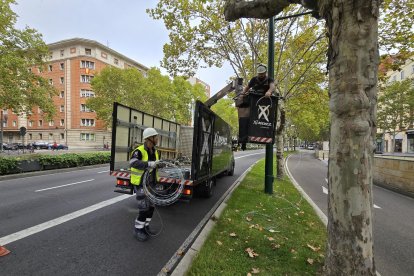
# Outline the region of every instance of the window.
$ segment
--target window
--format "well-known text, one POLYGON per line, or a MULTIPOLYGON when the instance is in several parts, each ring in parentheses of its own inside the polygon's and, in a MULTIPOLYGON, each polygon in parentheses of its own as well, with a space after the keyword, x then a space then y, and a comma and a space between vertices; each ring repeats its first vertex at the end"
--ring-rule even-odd
POLYGON ((60 50, 60 56, 63 57, 64 55, 64 49, 60 50))
POLYGON ((82 89, 81 89, 80 93, 80 97, 87 97, 85 98, 93 97, 95 96, 94 92, 90 90, 82 89))
POLYGON ((404 70, 403 70, 400 72, 401 80, 404 80, 404 76, 405 78, 404 74, 404 70))
POLYGON ((65 136, 64 133, 60 133, 60 139, 62 139, 63 140, 65 136))
POLYGON ((3 127, 7 127, 7 120, 4 120, 3 118, 3 127))
POLYGON ((118 59, 114 58, 114 64, 118 65, 119 63, 118 59))
POLYGON ((52 59, 53 57, 53 52, 50 52, 49 55, 49 59, 52 59))
POLYGON ((60 108, 60 112, 64 112, 64 105, 61 105, 60 108))
POLYGON ((33 120, 29 121, 29 127, 33 127, 33 121, 31 121, 33 120))
POLYGON ((61 119, 60 122, 60 126, 64 126, 64 119, 61 119))
POLYGON ((54 126, 54 121, 49 121, 49 126, 54 126))
POLYGON ((16 127, 17 126, 17 122, 15 121, 13 121, 13 127, 16 127))
POLYGON ((64 93, 65 95, 64 91, 61 91, 60 94, 60 98, 64 98, 64 93))
POLYGON ((53 71, 53 65, 48 65, 48 69, 50 72, 53 71))
POLYGON ((396 81, 396 77, 395 74, 392 78, 392 81, 396 81))
POLYGON ((83 60, 81 62, 81 68, 84 68, 95 69, 95 63, 91 61, 87 61, 83 60))
POLYGON ((43 126, 43 121, 41 120, 38 121, 38 126, 43 126))
POLYGON ((52 85, 53 85, 53 80, 51 79, 49 79, 49 84, 52 85))
POLYGON ((49 140, 53 140, 53 133, 49 133, 49 140))
POLYGON ((60 77, 60 83, 63 84, 64 84, 64 77, 60 77))
POLYGON ((87 55, 91 55, 91 49, 89 48, 85 48, 85 54, 87 55))
POLYGON ((42 133, 37 134, 39 135, 39 139, 42 140, 43 138, 43 137, 42 133))
POLYGON ((107 54, 105 52, 101 52, 101 57, 105 59, 107 59, 107 54))
POLYGON ((81 104, 80 109, 81 112, 93 112, 91 109, 86 106, 86 104, 81 104))
POLYGON ((93 76, 87 75, 81 75, 81 80, 79 80, 83 83, 90 83, 93 78, 93 76))
POLYGON ((95 126, 95 122, 94 119, 81 119, 81 126, 95 126))
POLYGON ((32 134, 29 134, 29 140, 32 140, 32 134))
POLYGON ((70 53, 72 54, 76 53, 76 49, 77 48, 73 47, 71 48, 70 49, 70 53))
POLYGON ((64 70, 64 63, 60 63, 60 70, 64 70))
POLYGON ((80 136, 80 140, 83 141, 95 141, 95 134, 91 133, 81 133, 80 136))

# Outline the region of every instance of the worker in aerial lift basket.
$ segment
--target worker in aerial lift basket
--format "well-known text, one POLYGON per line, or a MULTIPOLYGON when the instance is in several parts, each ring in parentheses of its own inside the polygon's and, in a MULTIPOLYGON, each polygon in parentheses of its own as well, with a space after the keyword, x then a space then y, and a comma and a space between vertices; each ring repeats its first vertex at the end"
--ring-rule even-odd
MULTIPOLYGON (((257 75, 250 80, 248 84, 244 89, 242 93, 242 97, 247 97, 250 90, 254 91, 256 93, 262 94, 266 97, 270 97, 274 91, 275 87, 273 78, 267 76, 267 67, 260 63, 257 67, 257 75)), ((246 149, 247 136, 247 132, 249 121, 249 116, 241 116, 240 108, 248 108, 248 104, 247 106, 239 106, 239 129, 241 130, 239 139, 242 144, 242 150, 246 149)))
POLYGON ((129 163, 131 168, 131 183, 134 187, 134 189, 138 203, 139 214, 135 220, 135 226, 134 235, 138 241, 147 241, 150 235, 156 235, 150 228, 149 224, 152 218, 155 206, 148 198, 144 192, 142 182, 142 176, 146 168, 153 168, 153 169, 149 178, 151 182, 156 180, 156 169, 159 165, 159 154, 155 147, 158 142, 158 132, 153 128, 146 128, 143 132, 143 136, 144 144, 137 147, 133 150, 129 163))

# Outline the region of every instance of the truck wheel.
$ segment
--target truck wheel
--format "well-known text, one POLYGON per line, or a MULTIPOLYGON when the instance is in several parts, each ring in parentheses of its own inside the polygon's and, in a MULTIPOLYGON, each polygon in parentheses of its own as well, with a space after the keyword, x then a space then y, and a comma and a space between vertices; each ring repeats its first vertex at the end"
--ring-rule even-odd
POLYGON ((233 176, 234 175, 235 163, 233 159, 230 170, 227 172, 228 177, 229 176, 233 176))
POLYGON ((206 198, 210 198, 213 194, 213 187, 215 183, 215 179, 213 178, 211 178, 206 181, 200 184, 199 185, 197 191, 200 196, 206 198))

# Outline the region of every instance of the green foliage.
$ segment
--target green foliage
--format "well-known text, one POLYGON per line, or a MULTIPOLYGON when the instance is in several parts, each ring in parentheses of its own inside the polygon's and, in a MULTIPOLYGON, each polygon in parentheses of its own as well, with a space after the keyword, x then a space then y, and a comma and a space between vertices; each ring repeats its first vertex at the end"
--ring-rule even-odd
POLYGON ((18 169, 18 159, 14 158, 12 158, 0 157, 0 175, 7 174, 11 172, 16 172, 18 169))
POLYGON ((389 83, 384 87, 380 87, 379 96, 377 106, 377 126, 384 131, 390 131, 394 133, 399 129, 403 129, 410 126, 414 120, 413 112, 414 110, 414 94, 413 79, 407 79, 402 81, 396 81, 389 83))
POLYGON ((47 47, 43 41, 41 35, 35 30, 27 27, 21 31, 14 28, 17 15, 11 10, 10 5, 17 3, 13 0, 5 0, 0 2, 0 87, 0 108, 11 109, 17 113, 23 112, 29 114, 34 107, 38 106, 45 114, 47 119, 51 119, 55 113, 55 107, 51 98, 58 93, 48 82, 48 81, 37 75, 29 69, 35 65, 42 67, 44 63, 44 59, 48 53, 47 47))
POLYGON ((212 110, 231 126, 232 130, 232 136, 237 136, 238 132, 238 116, 236 108, 234 106, 234 102, 232 99, 226 98, 222 98, 222 99, 218 101, 215 105, 212 106, 212 110))
POLYGON ((99 164, 109 163, 110 159, 110 152, 98 152, 96 153, 70 153, 58 155, 40 155, 38 160, 43 167, 49 166, 55 168, 65 168, 83 166, 99 164))
POLYGON ((127 69, 121 69, 113 67, 106 67, 97 74, 92 81, 92 87, 95 93, 95 97, 87 100, 87 106, 96 111, 98 118, 103 120, 110 125, 113 106, 113 102, 117 102, 153 115, 168 119, 184 124, 191 122, 191 103, 198 99, 204 101, 206 98, 203 87, 199 84, 193 86, 182 77, 176 77, 171 81, 168 76, 163 76, 159 70, 155 68, 150 69, 145 77, 137 70, 133 68, 127 69))
POLYGON ((147 12, 151 17, 157 20, 163 20, 166 28, 169 32, 170 42, 164 45, 164 57, 161 65, 166 68, 171 75, 183 74, 189 76, 194 75, 198 68, 205 65, 210 67, 214 66, 220 68, 225 61, 229 62, 235 73, 247 80, 249 73, 254 72, 254 63, 247 67, 242 61, 248 56, 253 56, 253 61, 258 62, 254 57, 259 48, 266 48, 267 25, 265 20, 243 19, 233 23, 225 21, 224 16, 224 1, 218 0, 208 0, 204 1, 194 0, 171 1, 167 0, 159 0, 157 6, 152 9, 148 9, 147 12))

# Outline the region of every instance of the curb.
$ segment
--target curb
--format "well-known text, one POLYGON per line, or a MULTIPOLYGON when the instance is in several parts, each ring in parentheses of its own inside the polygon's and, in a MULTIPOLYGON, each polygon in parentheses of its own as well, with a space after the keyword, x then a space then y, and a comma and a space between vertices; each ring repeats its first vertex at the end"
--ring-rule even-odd
POLYGON ((25 178, 29 177, 46 175, 53 174, 61 173, 70 172, 78 170, 85 170, 103 167, 105 167, 109 165, 109 163, 105 163, 107 164, 103 164, 93 165, 89 166, 75 167, 60 169, 47 170, 30 172, 25 173, 15 174, 0 176, 0 181, 7 180, 17 179, 21 178, 25 178))
POLYGON ((215 220, 219 218, 222 212, 227 205, 226 203, 234 191, 243 180, 249 171, 250 172, 253 166, 257 164, 260 160, 259 160, 254 163, 240 176, 236 180, 217 202, 213 207, 204 217, 193 231, 174 254, 158 274, 158 276, 163 276, 167 275, 180 276, 185 274, 191 265, 192 261, 199 251, 207 238, 209 234, 215 225, 215 220))

